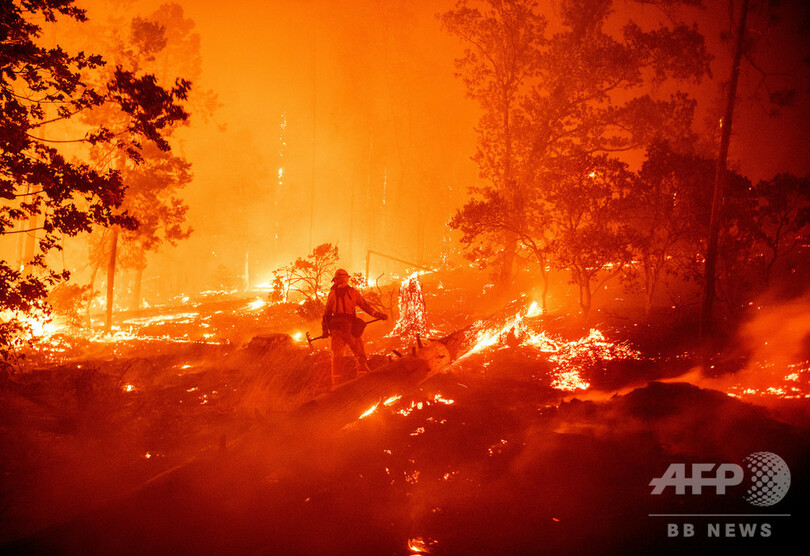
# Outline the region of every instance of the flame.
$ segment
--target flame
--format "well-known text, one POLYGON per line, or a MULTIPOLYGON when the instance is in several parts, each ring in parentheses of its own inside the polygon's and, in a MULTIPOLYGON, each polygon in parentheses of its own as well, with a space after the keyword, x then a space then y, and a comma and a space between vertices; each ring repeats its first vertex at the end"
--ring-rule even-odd
POLYGON ((358 417, 358 419, 363 419, 374 413, 380 404, 378 402, 371 407, 358 417))
POLYGON ((408 539, 408 548, 411 552, 411 556, 418 554, 426 554, 430 553, 432 545, 436 544, 436 541, 425 541, 423 537, 416 537, 414 538, 408 539))
POLYGON ((536 301, 533 301, 527 310, 526 317, 530 317, 529 318, 538 316, 542 314, 542 308, 538 305, 536 301))
POLYGON ((472 347, 458 358, 457 362, 490 348, 502 349, 519 345, 527 346, 548 354, 548 360, 556 365, 551 384, 554 388, 567 391, 584 390, 590 388, 590 383, 582 378, 581 371, 601 361, 617 359, 639 359, 641 354, 627 345, 608 341, 598 329, 591 329, 588 335, 577 340, 569 341, 551 337, 543 331, 534 332, 524 320, 537 311, 537 303, 532 303, 524 315, 519 312, 503 323, 487 327, 482 321, 475 323, 472 330, 477 330, 472 347))
POLYGON ((61 331, 63 327, 55 323, 52 317, 42 311, 35 310, 30 313, 24 313, 17 311, 6 311, 0 312, 0 321, 8 322, 14 320, 22 324, 27 333, 27 335, 34 339, 47 339, 61 331))
POLYGON ((258 298, 248 304, 248 309, 251 311, 255 311, 264 308, 267 304, 266 300, 259 298, 258 298))

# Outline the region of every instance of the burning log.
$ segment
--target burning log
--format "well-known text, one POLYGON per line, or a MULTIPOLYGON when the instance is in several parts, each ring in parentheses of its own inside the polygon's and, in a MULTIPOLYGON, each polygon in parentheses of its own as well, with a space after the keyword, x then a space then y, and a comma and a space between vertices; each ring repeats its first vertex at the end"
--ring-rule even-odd
POLYGON ((291 413, 285 421, 286 426, 299 432, 304 431, 310 434, 329 434, 355 421, 368 412, 387 400, 398 397, 414 389, 425 380, 449 367, 465 344, 466 330, 452 334, 440 340, 432 341, 418 348, 412 354, 406 355, 370 372, 341 385, 331 392, 323 395, 305 404, 291 413))
POLYGON ((426 337, 428 333, 425 308, 425 302, 418 273, 414 273, 402 282, 399 293, 399 318, 394 329, 391 334, 395 336, 399 336, 407 341, 412 340, 416 337, 426 337))

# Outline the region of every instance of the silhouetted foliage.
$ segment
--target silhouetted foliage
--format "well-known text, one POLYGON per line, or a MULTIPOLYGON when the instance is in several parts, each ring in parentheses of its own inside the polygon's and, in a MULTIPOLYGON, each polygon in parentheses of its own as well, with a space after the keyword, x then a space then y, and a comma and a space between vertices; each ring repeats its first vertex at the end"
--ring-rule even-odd
POLYGON ((580 307, 585 315, 591 310, 593 295, 599 286, 594 284, 602 271, 609 271, 605 280, 619 275, 632 258, 630 233, 622 218, 627 212, 627 203, 632 190, 632 177, 625 164, 604 155, 580 155, 558 160, 556 166, 548 169, 544 179, 547 200, 552 206, 552 225, 555 232, 553 262, 559 268, 569 270, 572 282, 578 286, 580 307))
POLYGON ((705 240, 711 201, 711 188, 714 178, 714 161, 694 155, 676 153, 666 142, 656 142, 647 148, 647 156, 633 183, 633 191, 628 201, 626 220, 631 230, 632 244, 638 264, 628 266, 626 276, 630 283, 637 284, 644 293, 645 312, 649 314, 659 287, 671 275, 684 279, 699 279, 698 263, 705 249, 705 240))
MULTIPOLYGON (((146 253, 158 250, 164 242, 174 245, 191 234, 191 229, 185 224, 187 207, 180 197, 180 191, 192 181, 191 163, 169 150, 169 141, 175 128, 185 123, 186 118, 169 116, 163 132, 162 142, 146 143, 134 159, 129 151, 122 150, 118 144, 108 144, 92 149, 92 157, 97 163, 115 165, 120 172, 127 190, 122 207, 140 222, 139 228, 132 230, 97 231, 92 240, 98 246, 90 251, 103 260, 91 260, 92 267, 97 268, 106 260, 108 285, 107 324, 111 323, 112 298, 115 271, 119 267, 136 270, 134 309, 140 306, 141 277, 147 264, 146 253)), ((170 52, 180 51, 193 60, 193 47, 199 43, 186 44, 193 23, 183 18, 182 8, 176 5, 165 5, 149 17, 133 17, 126 29, 115 29, 115 33, 101 33, 97 45, 117 67, 137 72, 147 72, 155 82, 181 82, 174 77, 182 71, 188 70, 198 77, 200 71, 191 60, 173 57, 171 66, 167 61, 170 52)), ((123 135, 131 124, 132 117, 113 105, 106 105, 83 114, 83 120, 93 125, 104 125, 116 136, 123 135)), ((101 71, 94 79, 104 82, 110 77, 101 71)), ((98 31, 109 31, 108 27, 102 25, 98 31)), ((188 101, 187 94, 183 99, 185 105, 188 101)), ((178 105, 175 110, 185 110, 178 105)))
MULTIPOLYGON (((452 227, 462 230, 468 256, 488 265, 512 252, 511 241, 546 260, 549 245, 559 241, 558 230, 549 231, 540 222, 564 220, 564 214, 552 214, 563 209, 547 198, 548 174, 578 158, 642 148, 663 135, 678 146, 690 144, 694 101, 679 91, 662 100, 649 95, 651 88, 670 80, 700 80, 708 71, 709 55, 696 28, 680 23, 645 30, 628 20, 617 35, 606 31, 606 20, 612 12, 613 1, 568 0, 559 4, 562 27, 552 35, 546 36, 546 23, 535 2, 514 0, 462 1, 441 17, 447 28, 469 46, 457 64, 470 96, 479 100, 484 111, 478 127, 479 144, 475 159, 487 184, 470 190, 474 198, 451 220, 452 227)), ((582 276, 582 270, 569 269, 582 276)))
POLYGON ((99 55, 70 54, 58 46, 46 48, 37 43, 42 30, 37 19, 51 23, 61 16, 84 22, 86 14, 70 0, 42 0, 37 2, 3 2, 0 12, 0 28, 4 37, 0 44, 0 154, 0 235, 39 232, 37 253, 20 268, 0 260, 0 310, 12 315, 0 323, 0 357, 8 358, 15 339, 23 327, 18 318, 20 314, 46 309, 45 298, 48 288, 68 275, 47 268, 45 256, 51 249, 60 249, 59 238, 90 230, 93 225, 116 226, 131 230, 138 224, 132 216, 119 210, 123 202, 125 189, 119 172, 112 170, 102 171, 83 162, 68 161, 46 137, 45 130, 50 126, 67 120, 76 121, 77 116, 97 107, 114 105, 127 119, 127 125, 116 136, 107 125, 91 126, 79 141, 93 145, 114 144, 137 162, 141 161, 141 147, 150 140, 160 149, 169 149, 163 133, 175 122, 188 116, 178 102, 186 98, 190 83, 180 80, 169 90, 157 85, 154 77, 117 67, 105 83, 89 86, 86 75, 100 70, 105 64, 99 55))
POLYGON ((300 293, 307 300, 313 299, 319 301, 324 290, 328 290, 328 283, 337 267, 338 255, 338 247, 329 243, 324 243, 315 247, 311 253, 304 258, 299 257, 292 263, 274 271, 274 286, 270 296, 270 301, 287 301, 291 292, 300 293))

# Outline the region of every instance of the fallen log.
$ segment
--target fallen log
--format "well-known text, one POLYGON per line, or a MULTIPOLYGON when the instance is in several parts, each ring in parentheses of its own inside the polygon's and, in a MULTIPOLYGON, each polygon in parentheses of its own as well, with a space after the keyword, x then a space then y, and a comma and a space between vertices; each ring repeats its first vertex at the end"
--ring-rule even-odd
POLYGON ((330 434, 354 422, 376 405, 395 397, 404 395, 416 389, 423 381, 450 368, 451 364, 477 344, 479 331, 501 326, 516 314, 523 312, 525 301, 520 300, 510 304, 498 313, 439 339, 418 347, 412 354, 404 356, 372 371, 347 382, 292 411, 280 426, 301 435, 330 434))
POLYGON ((284 421, 283 428, 294 429, 297 433, 320 434, 330 434, 353 422, 375 405, 397 396, 401 396, 413 390, 426 379, 448 368, 453 360, 453 356, 448 344, 453 350, 454 342, 449 339, 432 341, 419 348, 412 354, 404 356, 341 385, 331 392, 324 394, 292 411, 284 421))

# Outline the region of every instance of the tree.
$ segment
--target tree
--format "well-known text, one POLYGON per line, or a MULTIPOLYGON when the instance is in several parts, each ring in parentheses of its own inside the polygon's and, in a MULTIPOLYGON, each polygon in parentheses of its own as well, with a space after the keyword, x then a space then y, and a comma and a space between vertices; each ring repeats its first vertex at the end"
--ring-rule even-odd
MULTIPOLYGON (((118 265, 136 271, 134 307, 139 307, 142 276, 146 265, 146 252, 158 250, 164 241, 172 245, 190 235, 191 229, 184 226, 187 207, 178 196, 179 191, 191 181, 190 165, 185 159, 174 154, 168 149, 168 140, 177 126, 185 123, 186 117, 178 117, 167 123, 164 133, 166 145, 148 144, 137 153, 137 159, 116 145, 93 149, 92 156, 100 164, 116 164, 128 189, 122 206, 142 224, 135 230, 121 230, 116 226, 97 234, 96 244, 103 247, 93 249, 94 253, 104 256, 107 262, 107 290, 105 331, 111 331, 115 276, 118 265)), ((119 67, 126 67, 134 71, 148 71, 161 74, 161 81, 170 81, 168 63, 163 53, 170 49, 170 36, 184 52, 189 49, 182 42, 190 28, 182 16, 182 9, 175 5, 166 5, 150 18, 134 17, 130 22, 128 35, 114 33, 105 49, 119 67), (170 34, 161 19, 183 29, 170 34), (125 43, 121 36, 129 38, 125 43)), ((129 116, 111 106, 102 106, 84 115, 85 121, 98 125, 103 122, 116 135, 121 134, 128 124, 129 116)), ((94 269, 99 267, 100 261, 90 261, 94 269)), ((107 78, 103 73, 96 78, 103 80, 107 78)))
POLYGON ((534 238, 536 246, 548 245, 548 240, 533 234, 542 227, 532 224, 531 218, 563 220, 564 214, 549 215, 558 208, 547 200, 543 188, 549 183, 543 176, 583 156, 618 153, 642 148, 663 134, 680 145, 690 142, 694 101, 678 91, 665 98, 654 98, 649 92, 668 80, 699 81, 708 71, 709 55, 696 28, 682 24, 645 30, 631 21, 625 23, 618 38, 606 31, 608 17, 613 13, 611 0, 567 0, 560 3, 559 30, 549 37, 545 37, 545 20, 537 14, 537 3, 512 0, 488 0, 486 15, 462 2, 443 19, 465 22, 449 28, 480 53, 477 59, 468 51, 459 65, 468 90, 489 101, 482 106, 501 106, 496 88, 490 84, 496 74, 483 63, 473 64, 465 60, 487 59, 485 44, 505 45, 505 52, 521 52, 527 70, 521 76, 518 102, 511 104, 510 132, 507 136, 504 125, 494 126, 493 108, 486 110, 478 129, 480 147, 476 156, 482 175, 494 185, 471 191, 485 202, 458 212, 451 225, 464 231, 464 239, 470 256, 490 256, 510 251, 498 228, 505 223, 523 232, 507 235, 528 245, 522 238, 534 238), (507 33, 509 19, 503 15, 519 9, 534 33, 507 33), (510 153, 508 178, 491 170, 508 167, 497 163, 510 153), (503 214, 468 220, 481 215, 484 206, 503 214), (529 218, 523 210, 527 206, 535 207, 529 218))
POLYGON ((330 243, 324 243, 315 247, 311 253, 304 258, 300 257, 290 264, 274 271, 274 291, 273 296, 276 300, 281 293, 283 299, 287 299, 291 291, 295 291, 303 295, 306 300, 320 301, 322 291, 335 271, 339 259, 337 246, 330 243))
MULTIPOLYGON (((515 221, 521 213, 515 198, 519 195, 515 178, 521 156, 516 151, 516 137, 520 133, 521 105, 525 100, 528 81, 537 73, 546 25, 545 19, 535 12, 536 2, 524 0, 492 0, 483 3, 485 13, 462 0, 456 4, 455 9, 440 15, 441 21, 450 32, 458 36, 469 45, 462 58, 456 60, 457 74, 464 82, 469 96, 477 101, 483 110, 478 129, 478 148, 473 158, 478 165, 480 176, 489 183, 481 188, 471 188, 471 192, 499 201, 490 208, 497 208, 496 225, 481 232, 493 236, 487 243, 504 247, 486 252, 473 251, 473 255, 479 257, 496 258, 499 265, 498 282, 503 287, 510 282, 516 245, 515 221)), ((453 221, 453 228, 463 226, 466 217, 481 213, 481 205, 458 214, 453 221)), ((475 239, 468 234, 464 235, 468 245, 475 239)))
POLYGON ((800 99, 807 94, 807 31, 805 7, 802 2, 784 2, 780 0, 728 0, 728 31, 720 36, 729 43, 731 56, 728 80, 721 83, 720 91, 723 97, 719 117, 720 135, 717 150, 717 172, 713 190, 714 196, 704 268, 705 279, 702 303, 700 325, 702 336, 709 340, 712 334, 713 304, 716 296, 715 283, 719 279, 720 237, 728 225, 723 220, 728 184, 724 181, 728 175, 725 171, 732 138, 735 109, 744 107, 744 101, 756 103, 756 110, 762 110, 771 117, 790 114, 792 107, 802 105, 800 99))
POLYGON ((163 134, 167 126, 187 115, 177 103, 185 97, 190 84, 181 80, 168 90, 158 86, 153 77, 117 68, 106 82, 90 87, 83 73, 102 69, 104 62, 100 56, 68 53, 60 47, 46 48, 38 44, 42 29, 35 21, 42 20, 51 23, 62 17, 84 22, 86 13, 75 6, 73 0, 42 0, 35 2, 3 2, 0 11, 0 177, 0 235, 34 232, 23 224, 15 230, 15 225, 39 217, 38 253, 22 269, 14 268, 5 261, 0 262, 0 309, 10 315, 0 322, 0 356, 7 360, 19 334, 25 327, 21 319, 24 313, 47 309, 45 298, 49 287, 68 276, 47 267, 45 256, 50 250, 60 248, 60 238, 90 230, 93 225, 118 226, 131 230, 138 224, 131 216, 119 210, 123 202, 125 188, 116 169, 100 170, 84 162, 70 161, 56 148, 60 143, 45 138, 45 130, 62 122, 75 121, 78 115, 102 105, 115 105, 128 120, 117 137, 105 125, 90 127, 77 141, 97 146, 112 143, 124 150, 138 163, 143 142, 152 141, 161 149, 169 148, 163 134))
POLYGON ((795 251, 797 247, 803 243, 807 243, 810 237, 810 177, 801 178, 790 174, 779 174, 768 180, 760 180, 752 189, 752 193, 756 200, 756 208, 746 215, 752 218, 747 223, 752 229, 752 234, 761 248, 761 255, 765 285, 769 285, 775 263, 780 259, 795 251))
POLYGON ((657 142, 648 147, 646 159, 633 183, 633 190, 629 198, 625 218, 632 231, 633 248, 638 264, 629 266, 626 273, 632 282, 639 282, 644 295, 645 313, 649 315, 657 289, 667 274, 676 274, 678 270, 692 264, 702 252, 710 203, 709 191, 713 178, 713 161, 693 155, 677 153, 666 143, 657 142))
MULTIPOLYGON (((759 280, 757 264, 760 248, 757 244, 754 228, 750 225, 752 213, 756 210, 757 200, 753 193, 752 183, 749 179, 737 173, 728 171, 724 181, 724 194, 722 212, 719 218, 724 225, 718 234, 715 287, 716 300, 726 307, 726 314, 735 315, 745 308, 750 299, 750 295, 759 280)), ((703 327, 700 332, 707 332, 703 327)))
POLYGON ((779 174, 769 180, 761 180, 755 184, 737 174, 730 174, 724 198, 722 219, 724 225, 718 239, 718 252, 716 296, 733 314, 743 309, 770 284, 777 262, 796 251, 798 247, 806 242, 810 233, 810 180, 786 174, 779 174))
POLYGON ((622 220, 622 215, 626 214, 627 200, 631 190, 632 177, 625 164, 604 155, 581 155, 557 160, 557 165, 546 173, 544 180, 548 200, 556 207, 552 213, 552 225, 555 229, 554 254, 555 267, 569 270, 572 282, 579 287, 579 304, 584 316, 589 314, 594 294, 610 279, 619 275, 631 259, 629 232, 622 220), (593 283, 605 271, 609 272, 597 285, 593 283))
POLYGON ((743 0, 739 23, 735 32, 736 38, 724 112, 721 122, 721 137, 717 161, 705 260, 704 283, 700 323, 701 337, 705 337, 711 332, 713 303, 716 295, 715 284, 718 253, 718 240, 720 232, 722 208, 727 176, 727 162, 740 68, 745 42, 749 0, 743 0))
POLYGON ((543 279, 543 288, 541 296, 541 303, 543 311, 547 310, 548 275, 546 268, 551 252, 552 232, 547 200, 536 195, 529 197, 512 195, 512 210, 505 208, 507 202, 502 194, 492 188, 482 192, 479 198, 474 198, 469 201, 450 219, 449 226, 462 232, 461 242, 466 245, 468 255, 483 268, 494 255, 493 251, 499 243, 504 234, 511 234, 516 240, 516 255, 526 254, 537 262, 543 279))
POLYGON ((151 145, 144 148, 144 163, 123 173, 122 177, 127 188, 123 207, 139 221, 137 230, 122 230, 122 236, 124 251, 121 261, 123 267, 136 270, 135 290, 133 302, 134 308, 141 308, 141 286, 143 273, 146 267, 146 253, 157 251, 164 242, 175 247, 179 241, 189 237, 192 230, 186 223, 187 206, 179 196, 179 191, 192 181, 191 163, 169 151, 162 151, 151 145))

